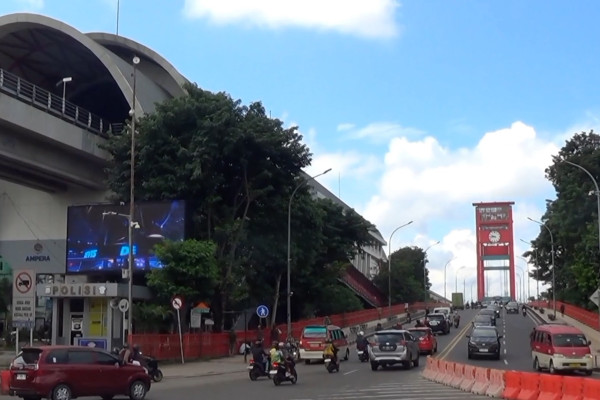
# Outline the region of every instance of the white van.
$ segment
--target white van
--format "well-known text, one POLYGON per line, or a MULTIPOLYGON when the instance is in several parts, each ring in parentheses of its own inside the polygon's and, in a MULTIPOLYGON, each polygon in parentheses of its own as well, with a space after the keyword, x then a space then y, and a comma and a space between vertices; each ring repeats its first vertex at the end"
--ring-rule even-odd
POLYGON ((451 327, 454 323, 452 311, 450 307, 438 307, 434 308, 433 313, 441 313, 445 315, 449 326, 451 327))

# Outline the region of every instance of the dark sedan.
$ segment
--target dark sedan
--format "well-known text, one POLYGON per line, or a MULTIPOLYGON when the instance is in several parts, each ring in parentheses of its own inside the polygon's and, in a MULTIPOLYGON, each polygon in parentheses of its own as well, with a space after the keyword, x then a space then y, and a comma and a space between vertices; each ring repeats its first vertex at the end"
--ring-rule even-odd
POLYGON ((478 315, 473 319, 472 324, 473 328, 481 327, 493 327, 492 319, 491 316, 487 315, 478 315))
POLYGON ((473 329, 470 335, 467 335, 468 341, 468 358, 470 359, 475 356, 488 357, 492 357, 498 361, 500 358, 501 345, 500 340, 503 336, 498 334, 497 330, 492 327, 479 327, 473 329))
POLYGON ((489 315, 492 320, 492 325, 496 326, 496 318, 497 316, 495 310, 488 308, 480 310, 478 314, 479 315, 489 315))
POLYGON ((440 332, 446 334, 450 333, 450 326, 447 319, 445 314, 439 313, 431 313, 426 316, 427 325, 432 331, 434 333, 440 332))
POLYGON ((508 303, 507 304, 505 308, 507 314, 509 313, 513 313, 518 314, 519 312, 519 306, 517 302, 512 301, 508 303))

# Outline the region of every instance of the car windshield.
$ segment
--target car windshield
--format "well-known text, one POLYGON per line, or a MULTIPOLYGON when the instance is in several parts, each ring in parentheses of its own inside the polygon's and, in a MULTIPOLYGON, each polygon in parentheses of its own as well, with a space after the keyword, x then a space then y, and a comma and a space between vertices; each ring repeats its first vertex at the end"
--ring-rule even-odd
POLYGON ((507 305, 507 307, 518 307, 518 304, 515 302, 509 302, 507 305))
POLYGON ((495 313, 496 312, 492 309, 484 309, 480 311, 480 314, 487 315, 485 314, 489 314, 490 315, 495 313))
POLYGON ((42 350, 33 348, 24 349, 13 361, 13 365, 28 365, 37 363, 42 352, 42 350))
POLYGON ((378 333, 374 335, 373 335, 371 340, 376 343, 391 343, 395 344, 404 339, 402 334, 390 333, 378 333))
POLYGON ((444 320, 445 318, 446 317, 442 314, 429 314, 427 317, 428 319, 433 320, 444 320))
POLYGON ((428 336, 427 335, 427 331, 423 330, 410 330, 410 333, 417 338, 422 337, 428 336))
POLYGON ((485 315, 479 315, 475 317, 474 321, 477 322, 488 322, 492 319, 489 316, 485 315))
POLYGON ((582 334, 555 334, 552 339, 554 346, 561 347, 586 347, 588 346, 586 337, 582 334))
POLYGON ((327 334, 327 331, 325 327, 308 327, 304 329, 303 337, 308 338, 326 338, 327 334))
POLYGON ((495 330, 493 329, 474 329, 471 335, 472 337, 477 338, 496 338, 497 334, 495 330))

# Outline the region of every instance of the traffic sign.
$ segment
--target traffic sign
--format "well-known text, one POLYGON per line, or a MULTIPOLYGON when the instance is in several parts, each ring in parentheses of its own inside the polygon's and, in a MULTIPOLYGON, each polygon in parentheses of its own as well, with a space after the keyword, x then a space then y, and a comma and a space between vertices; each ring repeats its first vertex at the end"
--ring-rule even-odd
POLYGON ((14 282, 14 289, 22 296, 28 295, 34 285, 34 282, 32 276, 33 274, 29 271, 21 271, 16 274, 14 282))
POLYGON ((256 314, 257 314, 259 318, 267 318, 269 314, 269 309, 267 306, 263 305, 259 305, 256 310, 256 314))
POLYGON ((597 289, 590 297, 589 299, 599 307, 600 307, 600 289, 597 289))
POLYGON ((174 296, 172 299, 171 303, 173 308, 176 310, 180 310, 181 309, 183 305, 183 301, 181 297, 177 296, 174 296))
POLYGON ((128 311, 129 309, 129 303, 128 299, 121 299, 118 304, 118 307, 120 311, 124 313, 128 311))

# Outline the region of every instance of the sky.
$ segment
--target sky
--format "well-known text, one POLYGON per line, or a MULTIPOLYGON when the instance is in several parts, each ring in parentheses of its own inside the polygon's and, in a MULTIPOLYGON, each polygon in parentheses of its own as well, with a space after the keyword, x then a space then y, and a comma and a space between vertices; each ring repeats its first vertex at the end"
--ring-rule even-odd
MULTIPOLYGON (((556 199, 555 191, 543 173, 572 134, 599 128, 600 43, 596 26, 600 3, 594 0, 565 1, 551 0, 460 1, 432 0, 284 0, 87 0, 76 4, 68 0, 3 0, 0 4, 0 15, 18 12, 33 12, 59 20, 83 32, 113 32, 137 41, 161 54, 184 76, 206 90, 226 92, 245 104, 261 101, 272 117, 281 119, 287 127, 297 125, 313 155, 312 165, 305 171, 313 176, 331 167, 332 171, 317 180, 376 226, 387 241, 396 227, 414 221, 392 235, 391 251, 406 246, 430 247, 427 256, 432 289, 443 296, 445 268, 447 296, 464 285, 467 300, 476 290, 475 212, 473 202, 513 201, 515 254, 524 253, 541 228, 526 218, 541 219, 547 199, 556 199)), ((504 287, 498 273, 489 275, 490 294, 501 294, 504 287)), ((524 284, 532 296, 537 291, 534 280, 524 284)), ((526 270, 525 260, 516 259, 517 267, 526 270)))

